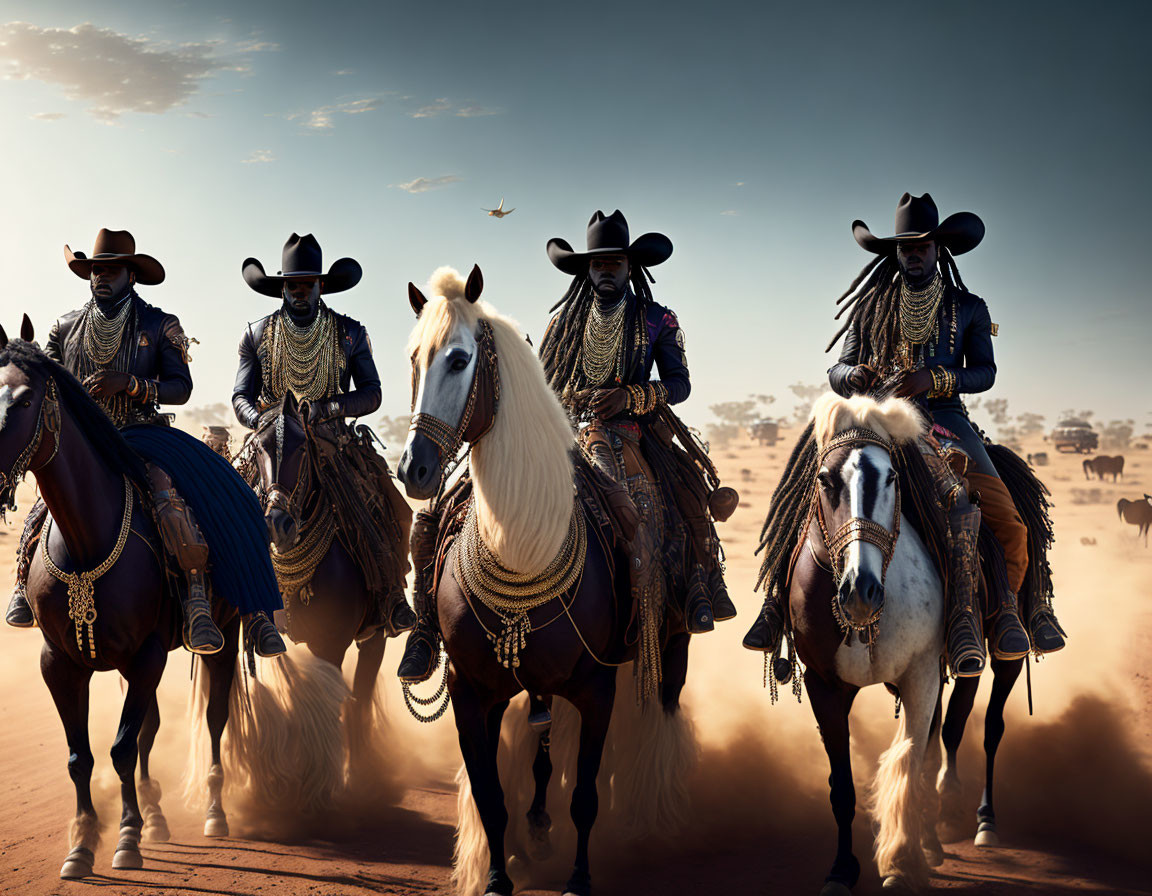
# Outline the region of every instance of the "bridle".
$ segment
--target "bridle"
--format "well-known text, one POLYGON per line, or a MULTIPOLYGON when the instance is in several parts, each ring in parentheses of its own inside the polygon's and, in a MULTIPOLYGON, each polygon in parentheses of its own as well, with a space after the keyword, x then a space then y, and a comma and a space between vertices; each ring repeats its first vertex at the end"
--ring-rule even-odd
POLYGON ((36 428, 28 444, 16 459, 11 469, 6 473, 0 471, 0 516, 7 512, 16 510, 15 495, 17 486, 28 472, 35 472, 44 467, 54 459, 59 449, 60 443, 61 414, 57 388, 54 378, 49 377, 38 414, 36 428), (47 459, 34 468, 30 465, 39 452, 46 435, 52 439, 52 449, 47 459))
MULTIPOLYGON (((477 361, 464 410, 458 423, 454 426, 430 414, 422 413, 413 414, 409 432, 423 435, 439 447, 442 468, 455 459, 463 443, 475 443, 490 430, 494 422, 500 398, 500 381, 494 334, 491 324, 485 320, 479 320, 477 338, 477 361)), ((418 364, 415 354, 412 359, 412 409, 414 412, 419 382, 418 364)))
MULTIPOLYGON (((854 542, 864 542, 874 544, 881 552, 883 560, 881 581, 883 581, 893 556, 900 531, 901 511, 901 494, 898 478, 894 483, 895 501, 892 526, 890 530, 871 520, 860 517, 850 517, 831 535, 825 520, 818 482, 814 484, 813 500, 813 513, 819 526, 829 557, 835 582, 839 583, 843 576, 842 554, 854 542)), ((820 452, 817 463, 818 470, 828 455, 835 450, 846 447, 856 448, 871 444, 883 449, 893 458, 892 443, 874 431, 858 427, 839 432, 820 452)))

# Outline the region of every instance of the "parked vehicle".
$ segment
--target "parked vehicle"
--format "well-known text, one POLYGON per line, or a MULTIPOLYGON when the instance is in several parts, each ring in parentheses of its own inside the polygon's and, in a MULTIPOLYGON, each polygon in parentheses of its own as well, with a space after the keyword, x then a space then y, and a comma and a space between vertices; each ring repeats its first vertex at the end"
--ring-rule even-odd
POLYGON ((1058 423, 1049 437, 1056 451, 1073 451, 1077 453, 1086 453, 1098 449, 1099 436, 1086 421, 1075 419, 1068 419, 1058 423))

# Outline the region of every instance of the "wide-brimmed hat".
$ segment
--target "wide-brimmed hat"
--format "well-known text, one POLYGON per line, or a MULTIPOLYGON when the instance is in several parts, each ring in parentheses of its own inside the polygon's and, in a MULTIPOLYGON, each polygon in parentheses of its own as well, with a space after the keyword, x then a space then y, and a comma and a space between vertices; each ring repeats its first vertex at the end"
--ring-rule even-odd
POLYGON ((933 240, 947 247, 952 255, 960 255, 973 249, 984 239, 985 225, 978 216, 970 212, 957 212, 940 221, 937 207, 931 196, 926 193, 919 197, 904 193, 898 204, 895 219, 895 236, 883 238, 874 236, 863 221, 857 220, 852 224, 854 238, 862 248, 875 254, 886 255, 894 252, 898 241, 933 240))
POLYGON ((156 285, 164 281, 165 275, 164 267, 153 257, 135 252, 135 240, 130 232, 101 229, 97 236, 91 257, 86 256, 83 252, 73 252, 68 245, 64 245, 64 253, 67 266, 81 279, 90 279, 92 265, 96 263, 119 264, 131 269, 136 274, 136 282, 143 285, 156 285))
POLYGON ((266 275, 263 265, 256 258, 247 258, 242 265, 243 278, 252 289, 264 295, 276 298, 282 297, 283 283, 289 279, 310 278, 319 278, 322 293, 328 294, 344 291, 353 287, 360 281, 363 272, 359 263, 352 258, 340 258, 333 263, 326 274, 322 270, 322 250, 314 236, 309 234, 302 237, 293 232, 285 244, 282 253, 282 267, 277 276, 266 275))
POLYGON ((659 233, 645 233, 630 243, 628 222, 618 209, 607 217, 598 209, 589 221, 586 234, 587 251, 580 253, 575 252, 569 243, 559 238, 550 239, 547 244, 547 253, 554 266, 568 274, 575 275, 586 272, 589 259, 598 255, 626 255, 633 266, 650 267, 663 263, 672 253, 673 247, 669 237, 659 233))

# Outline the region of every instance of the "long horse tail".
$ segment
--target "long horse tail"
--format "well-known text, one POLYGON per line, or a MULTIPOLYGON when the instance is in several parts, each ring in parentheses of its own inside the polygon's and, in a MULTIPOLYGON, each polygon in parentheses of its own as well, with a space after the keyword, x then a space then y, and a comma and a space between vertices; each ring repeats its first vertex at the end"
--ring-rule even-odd
MULTIPOLYGON (((259 677, 249 677, 239 657, 229 700, 229 714, 221 745, 225 795, 232 810, 250 827, 267 832, 288 832, 332 806, 343 784, 345 749, 340 713, 351 694, 339 669, 292 645, 285 656, 259 661, 259 677)), ((193 693, 189 702, 190 754, 186 769, 184 795, 190 805, 202 804, 211 763, 206 715, 209 677, 202 661, 195 662, 193 693)))
POLYGON ((899 721, 896 733, 890 746, 880 757, 877 771, 870 790, 870 810, 879 828, 875 843, 875 858, 882 878, 897 874, 916 890, 928 884, 929 869, 921 845, 920 830, 921 826, 924 782, 921 773, 921 760, 917 757, 914 741, 908 734, 906 723, 909 713, 904 713, 899 721))
POLYGON ((1118 518, 1123 522, 1124 516, 1124 511, 1130 502, 1126 499, 1120 498, 1117 503, 1118 518))
POLYGON ((1093 459, 1089 458, 1083 459, 1082 465, 1086 479, 1090 479, 1090 472, 1092 472, 1094 467, 1093 459))
POLYGON ((456 776, 457 792, 457 824, 454 845, 452 872, 451 876, 452 892, 458 896, 478 896, 483 892, 488 864, 488 849, 484 828, 474 800, 466 766, 462 763, 456 776))

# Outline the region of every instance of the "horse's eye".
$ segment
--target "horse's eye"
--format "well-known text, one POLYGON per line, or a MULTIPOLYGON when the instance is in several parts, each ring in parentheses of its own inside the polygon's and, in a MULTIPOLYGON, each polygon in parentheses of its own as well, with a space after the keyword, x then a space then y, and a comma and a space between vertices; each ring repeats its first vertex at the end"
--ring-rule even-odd
POLYGON ((889 469, 887 476, 887 484, 890 485, 897 479, 897 475, 895 470, 889 469))
POLYGON ((834 487, 834 482, 830 473, 826 472, 822 472, 818 474, 817 479, 820 488, 827 491, 834 487))
POLYGON ((458 355, 451 360, 450 365, 450 369, 454 372, 460 372, 467 368, 469 363, 469 357, 458 355))
POLYGON ((31 399, 24 399, 20 404, 21 407, 27 408, 31 406, 31 399))

